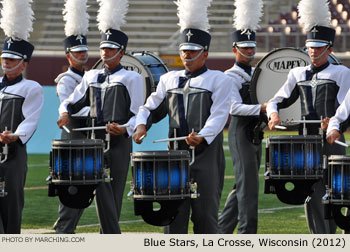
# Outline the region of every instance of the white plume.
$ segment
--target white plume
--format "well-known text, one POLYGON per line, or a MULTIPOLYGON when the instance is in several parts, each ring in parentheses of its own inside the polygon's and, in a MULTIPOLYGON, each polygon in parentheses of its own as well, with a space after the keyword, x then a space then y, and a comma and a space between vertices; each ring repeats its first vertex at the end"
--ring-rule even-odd
POLYGON ((86 35, 87 31, 88 31, 89 21, 89 16, 87 12, 87 0, 66 0, 65 7, 63 10, 63 18, 66 23, 65 24, 65 34, 67 37, 73 35, 86 35))
POLYGON ((323 26, 330 27, 331 17, 331 15, 329 11, 329 1, 327 0, 301 0, 298 5, 299 15, 299 22, 302 24, 306 31, 307 31, 311 30, 313 26, 318 25, 323 26))
POLYGON ((121 26, 126 23, 125 19, 126 13, 127 15, 129 5, 128 0, 96 0, 98 1, 100 6, 97 17, 98 25, 98 29, 102 32, 104 32, 109 29, 113 29, 120 30, 120 26, 121 26))
POLYGON ((15 39, 28 41, 30 35, 29 33, 33 31, 33 27, 34 13, 31 7, 32 0, 2 0, 2 6, 1 13, 0 26, 3 30, 6 36, 15 39))
POLYGON ((202 30, 207 32, 210 28, 208 17, 207 9, 211 4, 212 0, 177 0, 177 2, 174 2, 178 7, 177 15, 179 19, 179 23, 178 24, 181 28, 181 32, 187 28, 193 28, 202 30))
POLYGON ((263 14, 262 9, 263 11, 263 4, 262 0, 236 0, 234 4, 236 8, 233 17, 234 22, 233 25, 237 30, 245 30, 249 29, 253 31, 255 31, 261 27, 258 25, 263 14))

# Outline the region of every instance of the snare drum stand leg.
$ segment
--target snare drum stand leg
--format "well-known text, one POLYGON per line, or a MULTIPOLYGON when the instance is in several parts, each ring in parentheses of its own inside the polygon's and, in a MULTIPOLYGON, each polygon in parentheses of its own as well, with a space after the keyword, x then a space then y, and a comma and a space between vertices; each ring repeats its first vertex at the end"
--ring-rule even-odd
POLYGON ((92 120, 92 128, 91 135, 91 139, 95 139, 94 127, 95 125, 94 126, 95 123, 93 118, 92 120))
MULTIPOLYGON (((177 150, 178 149, 178 145, 177 141, 174 141, 174 150, 177 150)), ((176 138, 177 137, 176 130, 175 128, 174 130, 174 138, 176 138)))
MULTIPOLYGON (((323 130, 321 125, 320 125, 319 132, 319 133, 321 137, 321 146, 323 150, 324 145, 323 130)), ((322 124, 323 117, 321 115, 321 124, 322 124)))

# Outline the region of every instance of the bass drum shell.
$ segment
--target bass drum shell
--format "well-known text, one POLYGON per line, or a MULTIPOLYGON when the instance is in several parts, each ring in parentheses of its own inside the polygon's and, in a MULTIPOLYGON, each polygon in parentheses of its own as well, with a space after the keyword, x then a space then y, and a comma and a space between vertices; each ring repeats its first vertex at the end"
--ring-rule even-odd
MULTIPOLYGON (((251 98, 253 103, 258 104, 263 104, 272 98, 283 85, 287 79, 289 71, 293 68, 306 66, 311 64, 311 60, 308 55, 306 48, 305 50, 293 48, 279 48, 271 51, 258 62, 252 77, 251 88, 251 98)), ((301 114, 300 102, 299 98, 296 102, 287 108, 281 109, 279 113, 281 121, 294 120, 301 120, 301 114)), ((329 62, 336 65, 342 64, 332 53, 329 57, 329 62)))
MULTIPOLYGON (((143 77, 144 90, 143 99, 144 103, 148 97, 151 93, 155 91, 160 79, 160 76, 168 72, 169 70, 167 65, 160 57, 153 53, 148 51, 137 51, 131 52, 125 54, 122 58, 120 64, 127 70, 134 71, 138 73, 143 77)), ((103 66, 103 60, 99 59, 92 68, 95 69, 101 69, 103 66)))

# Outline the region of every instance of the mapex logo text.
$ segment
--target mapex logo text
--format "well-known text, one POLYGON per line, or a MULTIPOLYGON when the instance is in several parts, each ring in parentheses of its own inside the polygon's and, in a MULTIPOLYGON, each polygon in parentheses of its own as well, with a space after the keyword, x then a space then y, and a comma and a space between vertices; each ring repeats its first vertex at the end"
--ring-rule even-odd
POLYGON ((304 59, 296 57, 286 56, 283 57, 276 58, 272 60, 270 60, 267 64, 267 66, 271 71, 281 73, 289 72, 290 69, 297 67, 305 66, 308 65, 308 64, 304 59))
POLYGON ((134 71, 140 74, 141 74, 141 69, 137 66, 131 63, 127 62, 122 62, 124 69, 125 69, 129 71, 134 71))

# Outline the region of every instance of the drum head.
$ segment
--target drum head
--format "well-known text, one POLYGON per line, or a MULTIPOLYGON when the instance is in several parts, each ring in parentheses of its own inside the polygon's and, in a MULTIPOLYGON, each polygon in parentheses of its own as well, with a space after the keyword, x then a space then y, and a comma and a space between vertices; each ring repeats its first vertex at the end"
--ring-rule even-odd
MULTIPOLYGON (((252 77, 251 90, 252 102, 258 104, 262 104, 272 98, 283 85, 287 79, 288 74, 291 69, 300 66, 306 66, 312 63, 307 53, 301 50, 293 48, 280 48, 282 49, 277 49, 270 52, 258 62, 252 77)), ((292 120, 300 120, 301 114, 300 102, 299 99, 292 105, 285 109, 281 109, 279 113, 281 121, 292 120)))
MULTIPOLYGON (((144 88, 143 101, 145 102, 148 97, 156 88, 159 82, 160 76, 168 72, 169 70, 165 62, 159 57, 151 52, 145 51, 139 52, 131 52, 126 54, 122 57, 121 62, 122 66, 127 70, 134 71, 140 74, 143 78, 144 88)), ((101 59, 94 64, 93 69, 100 69, 103 67, 103 63, 101 59)))

